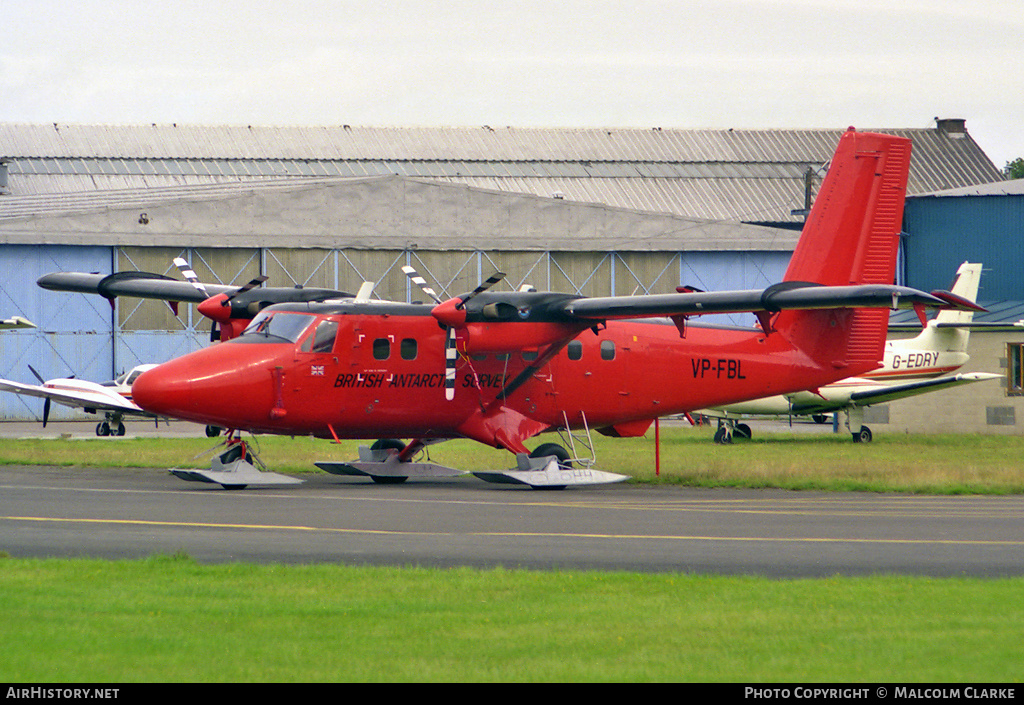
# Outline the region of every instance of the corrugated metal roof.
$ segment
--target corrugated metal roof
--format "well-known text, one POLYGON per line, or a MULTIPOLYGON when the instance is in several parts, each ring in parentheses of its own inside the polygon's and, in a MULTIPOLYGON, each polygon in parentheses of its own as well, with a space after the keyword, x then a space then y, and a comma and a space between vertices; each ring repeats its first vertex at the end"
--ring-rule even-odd
MULTIPOLYGON (((301 176, 399 174, 545 196, 560 192, 572 199, 702 218, 756 222, 800 222, 788 212, 803 205, 803 170, 827 162, 844 130, 710 130, 618 128, 365 127, 345 126, 299 127, 152 125, 135 126, 0 123, 0 156, 10 159, 10 190, 16 194, 59 193, 86 189, 131 188, 194 184, 294 174, 301 176)), ((913 194, 1000 181, 1003 176, 968 134, 921 128, 878 130, 911 138, 915 146, 908 193, 913 194)))
POLYGON ((0 200, 0 242, 8 244, 105 244, 156 246, 204 247, 212 241, 223 247, 287 246, 294 247, 406 248, 410 242, 423 249, 539 250, 544 249, 642 251, 686 250, 699 251, 791 251, 799 235, 798 231, 692 218, 663 213, 642 213, 601 204, 546 200, 538 207, 531 204, 533 196, 397 176, 379 176, 366 178, 255 180, 235 183, 119 191, 94 191, 60 195, 14 196, 0 200), (528 218, 502 217, 492 219, 471 217, 485 208, 503 214, 531 212, 528 218), (419 225, 414 239, 398 224, 403 216, 419 225))
MULTIPOLYGON (((764 130, 721 130, 614 128, 410 127, 406 128, 333 126, 307 127, 209 126, 156 124, 127 126, 101 125, 0 123, 0 143, 6 156, 261 159, 363 159, 509 161, 570 161, 819 162, 829 158, 844 129, 764 130)), ((955 139, 937 128, 883 129, 878 131, 910 137, 920 149, 977 156, 980 150, 968 135, 955 139)), ((984 171, 999 173, 986 157, 984 171)))

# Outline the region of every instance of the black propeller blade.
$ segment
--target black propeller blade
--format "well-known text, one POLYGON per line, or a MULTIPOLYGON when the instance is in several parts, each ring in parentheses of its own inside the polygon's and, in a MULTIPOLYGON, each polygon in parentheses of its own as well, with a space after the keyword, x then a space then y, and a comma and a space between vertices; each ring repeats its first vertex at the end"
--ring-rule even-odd
MULTIPOLYGON (((48 398, 44 398, 42 426, 45 428, 47 424, 50 411, 51 400, 48 398)), ((45 381, 39 373, 30 365, 28 365, 29 369, 41 384, 45 384, 45 381)))
POLYGON ((28 367, 33 374, 41 384, 45 384, 45 381, 41 375, 30 365, 28 367))
MULTIPOLYGON (((457 344, 457 332, 455 326, 446 326, 445 359, 445 399, 451 402, 454 398, 454 393, 456 374, 456 365, 458 357, 457 344)), ((425 279, 411 266, 403 266, 402 270, 408 278, 429 296, 438 306, 443 303, 440 298, 433 289, 429 287, 425 279)), ((464 298, 455 307, 462 308, 474 297, 490 288, 504 278, 505 274, 501 272, 496 272, 464 298)))
POLYGON ((457 308, 462 308, 474 297, 490 288, 495 284, 501 281, 507 275, 502 272, 496 272, 482 283, 461 301, 457 308))

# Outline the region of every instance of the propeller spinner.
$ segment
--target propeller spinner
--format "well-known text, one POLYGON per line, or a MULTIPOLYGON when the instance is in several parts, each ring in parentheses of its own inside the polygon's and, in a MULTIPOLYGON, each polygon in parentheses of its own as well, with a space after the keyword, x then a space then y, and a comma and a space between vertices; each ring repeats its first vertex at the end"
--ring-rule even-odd
POLYGON ((445 396, 448 401, 454 400, 454 394, 458 354, 457 347, 457 328, 465 325, 464 307, 471 299, 490 288, 505 277, 505 272, 496 272, 463 298, 454 298, 443 302, 435 291, 429 286, 424 278, 411 266, 403 266, 402 270, 410 280, 435 302, 435 306, 430 313, 446 328, 445 359, 445 396))
MULTIPOLYGON (((207 303, 212 298, 204 284, 203 284, 185 259, 178 257, 172 261, 187 281, 202 295, 206 297, 206 301, 199 304, 198 311, 212 320, 210 340, 215 341, 222 338, 222 324, 225 318, 225 314, 217 310, 216 306, 207 303)), ((232 299, 260 285, 268 279, 262 275, 252 279, 247 283, 234 291, 218 299, 220 307, 225 308, 230 307, 232 299)), ((226 317, 230 319, 230 312, 226 317)))

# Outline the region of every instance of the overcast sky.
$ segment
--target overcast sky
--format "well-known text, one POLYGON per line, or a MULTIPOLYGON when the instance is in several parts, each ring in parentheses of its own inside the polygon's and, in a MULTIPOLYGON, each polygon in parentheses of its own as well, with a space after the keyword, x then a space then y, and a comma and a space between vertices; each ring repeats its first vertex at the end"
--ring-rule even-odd
POLYGON ((1024 8, 1019 0, 613 0, 468 0, 318 1, 215 0, 163 2, 116 0, 0 0, 0 120, 9 122, 170 123, 294 125, 444 126, 760 128, 931 127, 935 117, 966 118, 968 130, 998 167, 1024 154, 1024 8))

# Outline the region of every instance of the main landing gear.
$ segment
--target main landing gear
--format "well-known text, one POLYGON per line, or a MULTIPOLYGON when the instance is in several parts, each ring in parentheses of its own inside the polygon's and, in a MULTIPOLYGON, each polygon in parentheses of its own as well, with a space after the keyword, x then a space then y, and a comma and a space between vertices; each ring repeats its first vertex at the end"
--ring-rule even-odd
POLYGON ((873 438, 871 430, 866 426, 862 425, 859 431, 860 432, 852 433, 852 438, 853 442, 866 443, 871 442, 873 438))
MULTIPOLYGON (((501 471, 476 471, 471 473, 488 482, 528 486, 537 489, 562 489, 568 486, 603 484, 624 481, 628 476, 596 470, 572 455, 565 447, 555 443, 543 443, 530 453, 517 453, 517 468, 501 471)), ((370 446, 359 446, 359 460, 344 462, 323 461, 314 463, 321 469, 332 474, 369 477, 375 482, 382 484, 396 484, 404 482, 410 477, 431 478, 461 476, 469 473, 437 464, 428 460, 413 460, 426 446, 441 440, 415 440, 407 445, 395 439, 380 439, 370 446)))
MULTIPOLYGON (((516 467, 509 470, 471 473, 488 482, 520 485, 538 489, 562 489, 566 487, 613 483, 627 480, 627 476, 593 469, 593 458, 582 458, 575 452, 580 439, 570 433, 564 433, 569 449, 557 443, 542 443, 533 452, 516 454, 516 467)), ((359 459, 347 462, 322 461, 315 463, 317 467, 332 474, 368 477, 378 484, 401 484, 411 477, 422 478, 458 477, 469 473, 419 458, 428 446, 446 439, 415 439, 407 444, 398 439, 380 439, 369 446, 359 446, 359 459)), ((264 486, 301 483, 298 479, 270 472, 254 452, 250 443, 243 440, 233 431, 228 431, 227 439, 214 449, 217 453, 212 459, 210 468, 203 470, 172 468, 171 473, 183 480, 220 484, 227 489, 241 489, 250 485, 264 486)), ((588 431, 585 441, 592 454, 593 447, 588 431)))
POLYGON ((97 424, 95 431, 96 435, 100 437, 115 436, 123 437, 126 432, 125 424, 119 419, 109 419, 97 424))
POLYGON ((749 425, 742 423, 737 423, 734 419, 719 419, 718 427, 714 435, 714 442, 720 444, 729 444, 733 442, 734 437, 742 439, 750 439, 752 436, 752 431, 749 425))
POLYGON ((846 425, 851 434, 853 442, 858 443, 864 443, 871 442, 872 438, 872 432, 868 427, 863 425, 864 411, 864 407, 852 407, 846 411, 847 420, 846 425))

